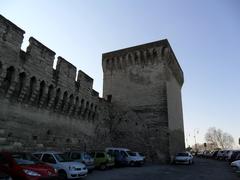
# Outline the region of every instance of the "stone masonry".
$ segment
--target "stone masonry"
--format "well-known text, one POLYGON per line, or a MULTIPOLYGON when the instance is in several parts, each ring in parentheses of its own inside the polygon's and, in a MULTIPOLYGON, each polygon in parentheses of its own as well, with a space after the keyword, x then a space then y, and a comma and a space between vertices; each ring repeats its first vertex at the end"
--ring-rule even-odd
POLYGON ((102 63, 104 75, 103 98, 99 98, 99 93, 93 89, 93 79, 79 69, 78 73, 76 67, 62 57, 57 57, 57 67, 53 70, 53 64, 56 53, 31 36, 30 40, 26 52, 20 49, 25 32, 7 19, 0 15, 0 150, 35 150, 56 149, 60 150, 73 149, 87 150, 98 149, 103 149, 108 146, 126 147, 136 151, 144 152, 151 161, 166 162, 176 152, 184 150, 184 136, 181 94, 181 89, 183 82, 183 73, 167 40, 163 40, 103 54, 102 63))

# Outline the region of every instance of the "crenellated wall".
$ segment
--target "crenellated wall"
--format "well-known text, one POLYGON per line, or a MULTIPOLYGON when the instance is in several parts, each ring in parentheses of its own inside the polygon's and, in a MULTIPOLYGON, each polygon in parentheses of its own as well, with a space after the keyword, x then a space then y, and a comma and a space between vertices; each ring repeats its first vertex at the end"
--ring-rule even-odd
MULTIPOLYGON (((56 139, 60 139, 72 146, 79 146, 78 140, 84 141, 86 146, 92 142, 83 139, 95 139, 95 127, 99 122, 99 93, 93 89, 93 79, 79 69, 77 80, 76 79, 78 69, 62 57, 58 56, 56 69, 52 69, 56 53, 32 37, 29 40, 29 45, 26 51, 21 50, 21 46, 23 39, 24 31, 0 15, 0 108, 0 130, 4 131, 7 135, 4 142, 12 144, 20 144, 25 147, 32 143, 37 143, 44 147, 46 146, 51 147, 49 144, 56 146, 56 139), (58 127, 58 131, 54 128, 58 127), (42 131, 46 131, 44 134, 42 131)), ((57 144, 58 147, 64 147, 64 145, 57 144)))

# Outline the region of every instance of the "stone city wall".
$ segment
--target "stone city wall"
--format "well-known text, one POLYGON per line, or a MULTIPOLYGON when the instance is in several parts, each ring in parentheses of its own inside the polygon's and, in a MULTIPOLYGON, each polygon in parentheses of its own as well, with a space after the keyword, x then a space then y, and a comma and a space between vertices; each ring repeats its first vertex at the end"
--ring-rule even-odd
POLYGON ((52 69, 56 53, 32 37, 29 40, 29 45, 25 53, 21 50, 21 46, 23 39, 24 31, 0 15, 0 130, 2 135, 0 143, 1 148, 30 148, 28 149, 39 147, 55 148, 74 147, 93 146, 96 136, 96 126, 99 120, 99 107, 101 103, 98 92, 92 89, 93 83, 93 79, 79 69, 77 76, 77 68, 60 56, 57 59, 57 64, 56 69, 52 69))

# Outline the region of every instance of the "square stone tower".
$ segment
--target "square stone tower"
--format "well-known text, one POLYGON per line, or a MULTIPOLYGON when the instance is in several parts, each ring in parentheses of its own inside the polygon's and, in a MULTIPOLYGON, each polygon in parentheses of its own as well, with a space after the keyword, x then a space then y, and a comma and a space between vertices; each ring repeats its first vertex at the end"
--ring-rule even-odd
MULTIPOLYGON (((120 146, 125 146, 137 151, 143 151, 154 161, 168 161, 177 151, 183 151, 185 147, 184 138, 183 115, 182 109, 181 90, 184 81, 183 72, 168 41, 166 39, 158 41, 111 52, 102 55, 102 65, 104 74, 103 89, 103 97, 113 104, 112 105, 123 111, 126 115, 125 126, 120 130, 126 134, 125 138, 116 138, 115 141, 119 141, 120 146)), ((116 146, 119 144, 115 142, 116 146)))

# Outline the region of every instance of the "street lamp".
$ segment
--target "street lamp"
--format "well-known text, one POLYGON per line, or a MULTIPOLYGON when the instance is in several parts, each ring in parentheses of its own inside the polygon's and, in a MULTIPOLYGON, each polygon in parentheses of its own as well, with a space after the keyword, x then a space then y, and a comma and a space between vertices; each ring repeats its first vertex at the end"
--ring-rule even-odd
POLYGON ((196 134, 200 133, 199 132, 199 130, 195 128, 194 130, 194 134, 195 146, 195 150, 198 151, 197 146, 196 134))
POLYGON ((186 140, 187 148, 190 147, 189 142, 190 137, 190 133, 186 136, 186 140))

